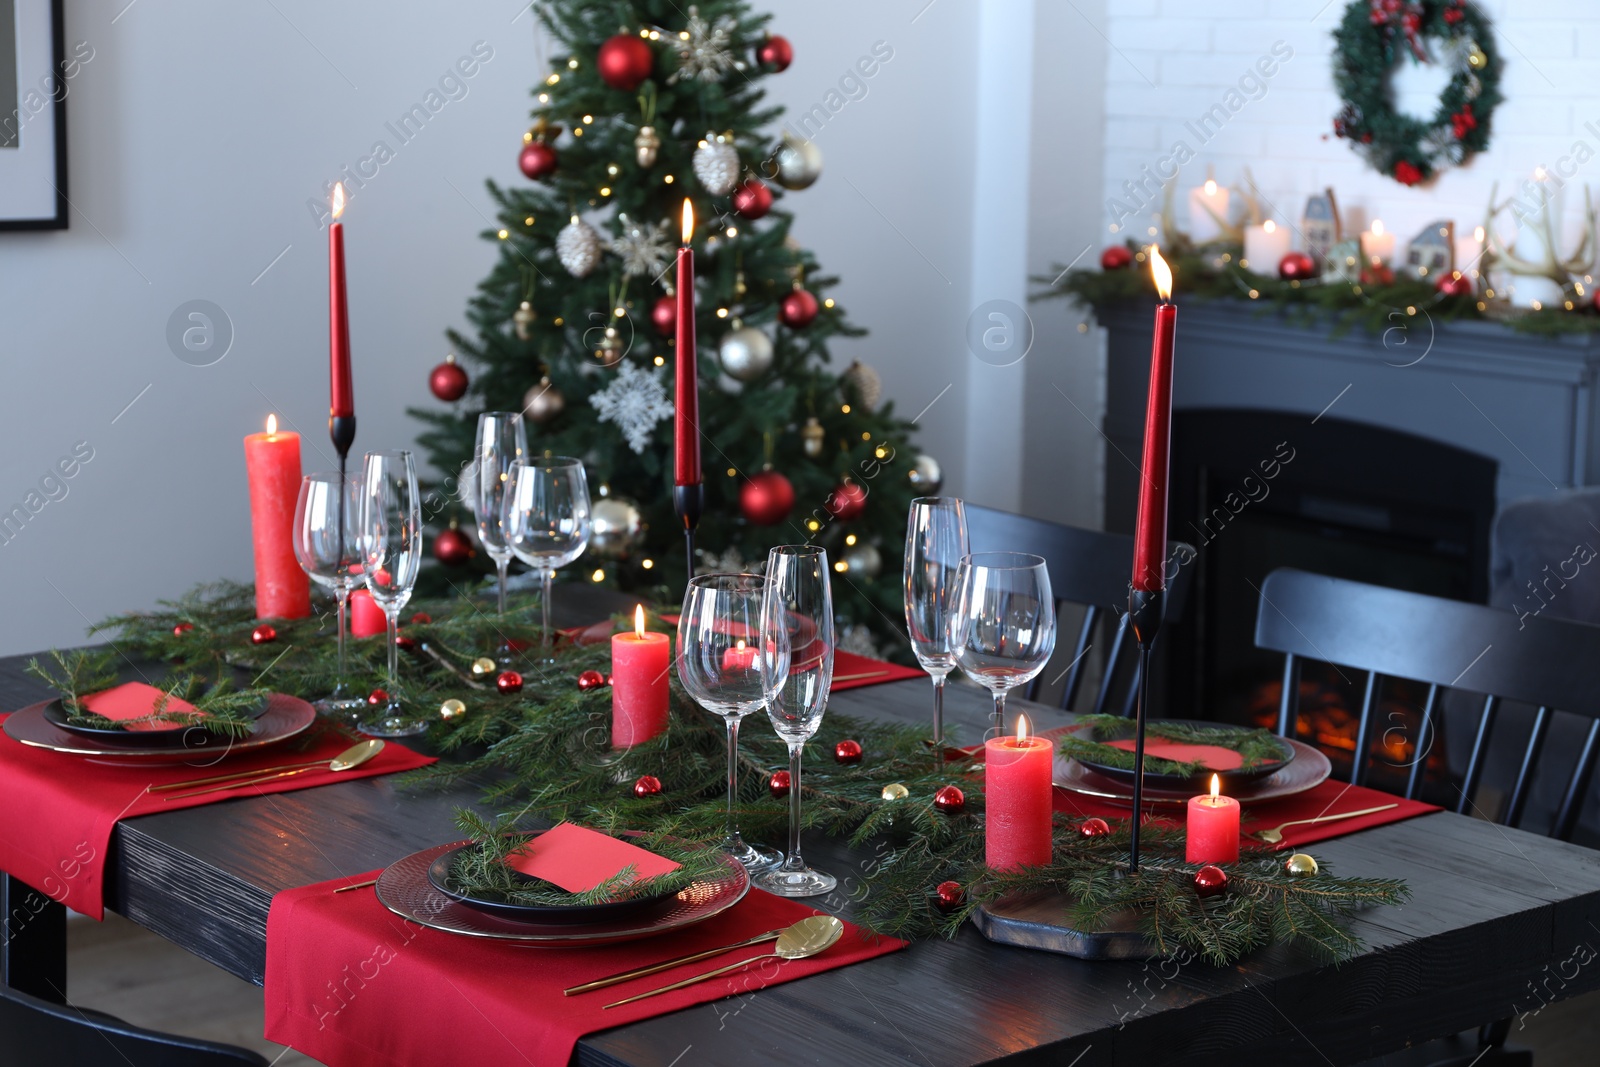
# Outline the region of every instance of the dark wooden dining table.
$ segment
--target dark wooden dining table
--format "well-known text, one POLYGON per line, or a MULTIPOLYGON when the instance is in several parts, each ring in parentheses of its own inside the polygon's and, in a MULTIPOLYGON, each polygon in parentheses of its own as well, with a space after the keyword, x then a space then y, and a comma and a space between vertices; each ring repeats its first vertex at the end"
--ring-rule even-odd
MULTIPOLYGON (((1095 962, 989 943, 975 929, 807 979, 590 1035, 580 1043, 575 1062, 590 1065, 916 1064, 931 1067, 989 1064, 1348 1064, 1600 987, 1600 964, 1565 971, 1576 950, 1600 943, 1600 853, 1443 811, 1320 843, 1312 849, 1320 861, 1347 875, 1403 876, 1415 894, 1409 906, 1364 911, 1350 922, 1367 947, 1340 967, 1326 966, 1305 950, 1275 945, 1221 969, 1195 961, 1095 962)), ((457 837, 452 814, 478 798, 471 785, 443 792, 405 789, 389 778, 373 778, 123 820, 114 834, 106 881, 107 907, 236 976, 260 985, 265 969, 267 915, 275 892, 379 868, 409 853, 457 837)), ((27 887, 5 878, 7 929, 0 978, 45 996, 65 972, 64 924, 52 905, 35 916, 27 887)), ((860 717, 922 724, 932 713, 928 683, 903 681, 837 693, 831 709, 860 717)), ((807 859, 840 877, 840 890, 813 904, 849 917, 849 897, 875 853, 819 837, 807 841, 807 859)), ((968 738, 980 737, 990 707, 985 691, 954 685, 946 695, 946 718, 968 738)), ((0 707, 17 708, 46 695, 15 657, 0 661, 0 707)), ((615 606, 605 593, 561 590, 555 600, 564 625, 592 621, 615 606)), ((1027 706, 1041 725, 1063 720, 1055 709, 1027 706)))

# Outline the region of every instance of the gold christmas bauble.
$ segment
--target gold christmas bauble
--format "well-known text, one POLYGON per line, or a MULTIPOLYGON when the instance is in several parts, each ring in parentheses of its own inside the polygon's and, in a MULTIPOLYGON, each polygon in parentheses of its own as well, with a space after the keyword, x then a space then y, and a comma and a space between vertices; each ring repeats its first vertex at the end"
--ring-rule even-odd
POLYGON ((890 801, 905 799, 910 794, 908 789, 903 783, 892 783, 883 787, 881 794, 883 800, 890 801))
POLYGON ((1291 876, 1298 877, 1312 876, 1318 874, 1318 863, 1311 855, 1303 853, 1295 853, 1286 859, 1284 867, 1285 872, 1291 876))
POLYGON ((1479 71, 1485 69, 1489 58, 1474 41, 1468 45, 1467 61, 1472 70, 1479 71))
POLYGON ((488 657, 479 657, 473 663, 471 669, 474 675, 481 676, 496 672, 497 668, 495 661, 488 657))
POLYGON ((640 127, 634 141, 637 163, 642 167, 648 169, 656 163, 661 142, 660 138, 653 126, 646 125, 640 127))
POLYGON ((815 416, 809 416, 800 430, 803 444, 803 450, 806 456, 812 458, 817 458, 822 455, 825 442, 825 431, 815 416))
POLYGON ((536 320, 537 316, 530 301, 524 299, 511 316, 515 335, 519 340, 526 341, 531 338, 531 326, 536 320))
POLYGON ((541 424, 551 421, 563 412, 565 404, 564 394, 550 382, 548 376, 544 376, 524 395, 523 413, 532 423, 541 424))
POLYGON ((823 164, 821 151, 813 141, 798 139, 786 134, 782 142, 775 151, 772 160, 778 183, 788 190, 794 191, 803 190, 813 184, 820 176, 823 164))
POLYGON ((613 366, 625 352, 626 344, 615 327, 607 326, 593 351, 594 358, 605 366, 613 366))
POLYGON ((444 701, 440 707, 440 718, 450 720, 465 714, 467 706, 459 699, 452 698, 444 701))

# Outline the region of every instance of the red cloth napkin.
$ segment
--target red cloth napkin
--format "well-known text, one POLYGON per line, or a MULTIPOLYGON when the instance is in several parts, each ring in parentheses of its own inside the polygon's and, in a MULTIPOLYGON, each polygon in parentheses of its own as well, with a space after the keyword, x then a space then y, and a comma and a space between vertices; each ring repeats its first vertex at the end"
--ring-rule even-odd
POLYGON ((924 679, 928 677, 924 671, 836 649, 834 663, 834 678, 831 691, 838 691, 914 678, 924 679), (871 675, 859 678, 851 677, 856 675, 871 675))
POLYGON ((819 956, 795 961, 765 960, 743 971, 606 1011, 602 1005, 772 949, 761 945, 574 997, 563 997, 562 989, 627 969, 740 941, 820 912, 754 889, 730 911, 685 931, 628 943, 582 948, 547 948, 459 936, 419 926, 388 911, 369 888, 335 895, 343 879, 279 893, 273 900, 267 926, 266 1037, 336 1067, 406 1064, 526 1064, 543 1067, 567 1067, 578 1039, 587 1034, 815 974, 901 949, 906 943, 889 937, 875 940, 848 923, 842 940, 819 956))
MULTIPOLYGON (((298 748, 292 741, 251 751, 223 761, 210 760, 178 765, 94 762, 82 757, 26 746, 0 731, 0 868, 69 907, 98 920, 103 918, 103 873, 113 826, 122 818, 213 803, 233 798, 290 791, 345 780, 415 769, 436 761, 392 742, 366 764, 345 772, 314 770, 265 783, 179 799, 145 792, 149 785, 192 780, 237 771, 318 760, 331 760, 351 745, 349 738, 329 731, 298 748)), ((276 694, 272 700, 293 699, 276 694)))

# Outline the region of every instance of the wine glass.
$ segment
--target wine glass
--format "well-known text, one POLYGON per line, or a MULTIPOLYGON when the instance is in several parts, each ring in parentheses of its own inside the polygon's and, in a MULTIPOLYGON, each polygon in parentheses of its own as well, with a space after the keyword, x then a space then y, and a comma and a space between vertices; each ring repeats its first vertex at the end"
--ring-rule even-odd
POLYGON ((1045 560, 1038 555, 1010 552, 970 553, 959 562, 957 605, 950 619, 953 646, 957 664, 967 675, 993 692, 994 706, 991 737, 1002 734, 1005 698, 1009 689, 1032 680, 1042 671, 1054 650, 1056 625, 1054 601, 1045 560))
POLYGON ((503 504, 502 522, 507 542, 516 556, 539 573, 542 585, 543 642, 546 648, 545 661, 550 661, 552 580, 555 570, 577 559, 584 552, 592 529, 590 501, 583 462, 567 457, 546 457, 513 465, 509 473, 503 504))
POLYGON ((361 536, 362 476, 334 470, 306 475, 302 480, 297 500, 293 539, 296 558, 309 577, 318 584, 332 590, 337 606, 338 673, 333 691, 312 703, 320 713, 349 715, 366 707, 365 700, 346 685, 346 633, 348 600, 361 564, 361 536))
POLYGON ((920 497, 913 500, 909 511, 904 560, 904 591, 907 625, 913 651, 921 667, 931 676, 934 692, 934 741, 936 749, 943 746, 942 700, 946 677, 956 664, 949 623, 955 606, 959 562, 970 550, 963 501, 948 497, 920 497))
POLYGON ((376 451, 365 454, 360 528, 363 551, 363 576, 373 600, 383 609, 387 618, 389 703, 362 729, 375 737, 397 737, 419 733, 426 729, 427 721, 406 715, 398 694, 398 616, 411 594, 420 565, 423 539, 420 503, 412 454, 408 451, 376 451))
MULTIPOLYGON (((498 578, 498 614, 503 617, 506 609, 507 570, 512 554, 503 526, 504 499, 512 468, 526 457, 528 449, 524 421, 518 412, 486 411, 478 416, 472 483, 473 501, 480 543, 496 566, 498 578)), ((512 658, 510 641, 502 629, 495 657, 502 666, 509 666, 512 658)))
POLYGON ((768 714, 778 735, 788 744, 790 759, 790 820, 788 850, 782 865, 757 874, 754 883, 777 895, 793 897, 815 896, 831 891, 837 883, 833 876, 808 868, 800 853, 801 765, 804 744, 819 728, 825 711, 833 673, 835 642, 829 566, 826 551, 818 546, 780 546, 769 551, 760 628, 760 670, 768 714))
POLYGON ((743 841, 736 824, 738 736, 742 718, 763 705, 765 697, 757 654, 765 579, 751 574, 711 574, 694 577, 688 584, 678 623, 678 675, 685 689, 705 709, 723 718, 727 728, 727 768, 728 790, 727 832, 721 846, 750 870, 771 867, 782 858, 776 851, 753 846, 743 841))

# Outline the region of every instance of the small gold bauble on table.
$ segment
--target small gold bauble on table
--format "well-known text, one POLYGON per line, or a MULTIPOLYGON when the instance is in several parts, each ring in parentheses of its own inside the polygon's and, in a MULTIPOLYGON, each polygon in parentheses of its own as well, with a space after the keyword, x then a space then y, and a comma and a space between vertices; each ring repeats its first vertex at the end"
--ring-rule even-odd
POLYGON ((459 699, 452 698, 444 701, 440 707, 440 717, 445 720, 450 720, 464 715, 466 711, 466 705, 459 699))
POLYGON ((497 671, 497 666, 494 660, 488 657, 479 657, 473 663, 471 669, 473 674, 477 676, 482 676, 493 673, 497 671))
POLYGON ((1317 862, 1311 855, 1303 853, 1295 853, 1286 860, 1284 866, 1285 872, 1292 877, 1306 877, 1316 875, 1319 869, 1317 862))
POLYGON ((909 790, 903 783, 892 783, 884 786, 881 792, 882 799, 886 801, 894 801, 904 799, 909 795, 909 790))

